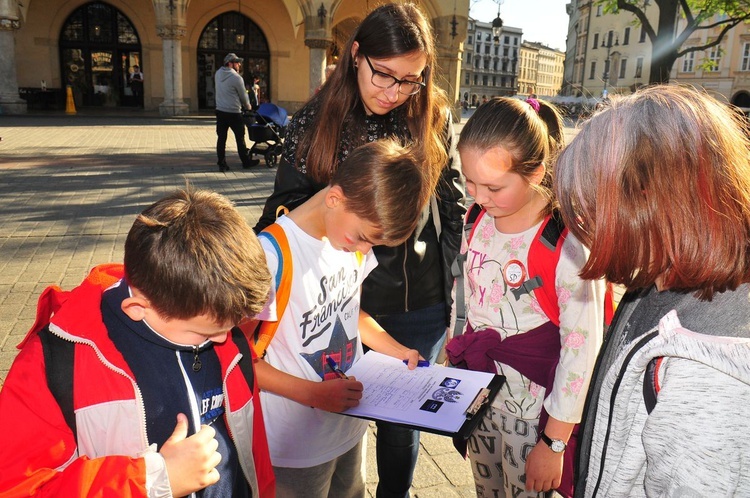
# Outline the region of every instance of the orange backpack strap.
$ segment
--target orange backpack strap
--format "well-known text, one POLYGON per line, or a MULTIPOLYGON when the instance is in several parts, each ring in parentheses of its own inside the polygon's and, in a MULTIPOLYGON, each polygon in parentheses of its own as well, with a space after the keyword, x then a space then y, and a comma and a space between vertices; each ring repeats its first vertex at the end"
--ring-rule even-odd
POLYGON ((289 301, 291 292, 293 272, 292 258, 287 237, 282 227, 274 223, 258 234, 259 238, 264 238, 270 242, 276 251, 278 262, 278 267, 275 278, 276 302, 276 313, 277 321, 258 321, 254 320, 246 323, 241 326, 244 331, 251 333, 254 341, 252 346, 254 351, 259 358, 263 358, 272 339, 275 334, 289 301))

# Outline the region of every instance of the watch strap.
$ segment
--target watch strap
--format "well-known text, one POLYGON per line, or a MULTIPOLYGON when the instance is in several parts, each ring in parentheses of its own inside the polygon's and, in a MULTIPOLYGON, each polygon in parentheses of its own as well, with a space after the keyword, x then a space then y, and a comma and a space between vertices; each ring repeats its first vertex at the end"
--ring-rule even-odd
POLYGON ((565 450, 567 446, 565 442, 559 439, 550 438, 543 430, 540 434, 540 439, 546 444, 554 451, 557 453, 559 453, 565 450), (562 449, 558 451, 553 447, 562 445, 562 449))

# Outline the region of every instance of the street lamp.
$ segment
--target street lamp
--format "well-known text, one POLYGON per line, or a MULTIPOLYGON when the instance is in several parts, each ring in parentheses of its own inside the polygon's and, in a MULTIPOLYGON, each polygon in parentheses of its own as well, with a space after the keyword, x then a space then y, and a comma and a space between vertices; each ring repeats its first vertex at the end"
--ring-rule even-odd
POLYGON ((503 22, 500 16, 500 6, 503 0, 497 0, 498 6, 498 11, 497 16, 492 22, 492 28, 493 38, 496 43, 499 43, 500 39, 500 35, 502 31, 503 22))
POLYGON ((610 56, 611 48, 619 46, 619 40, 618 35, 610 31, 606 39, 602 41, 601 47, 607 49, 604 72, 603 75, 604 86, 603 93, 603 97, 607 98, 607 88, 611 63, 610 56), (614 37, 614 43, 612 42, 614 37))

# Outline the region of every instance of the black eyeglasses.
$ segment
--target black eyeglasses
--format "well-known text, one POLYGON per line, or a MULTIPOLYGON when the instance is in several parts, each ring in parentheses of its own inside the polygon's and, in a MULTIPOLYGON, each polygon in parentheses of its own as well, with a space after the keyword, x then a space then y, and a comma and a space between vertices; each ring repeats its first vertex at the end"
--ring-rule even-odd
POLYGON ((372 72, 371 83, 378 88, 387 89, 393 87, 394 85, 398 85, 398 92, 408 96, 417 94, 420 90, 426 86, 425 84, 426 83, 408 80, 400 80, 389 74, 376 70, 373 66, 368 56, 363 54, 366 61, 372 72))

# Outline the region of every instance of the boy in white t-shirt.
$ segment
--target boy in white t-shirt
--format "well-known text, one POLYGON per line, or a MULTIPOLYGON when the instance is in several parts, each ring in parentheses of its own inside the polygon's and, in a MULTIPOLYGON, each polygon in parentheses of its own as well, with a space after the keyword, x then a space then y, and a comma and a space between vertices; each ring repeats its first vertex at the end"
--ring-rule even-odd
POLYGON ((329 185, 293 211, 277 220, 287 239, 293 267, 290 298, 281 316, 276 316, 277 307, 279 263, 278 253, 267 239, 261 238, 273 279, 271 299, 259 319, 280 322, 262 360, 256 366, 272 461, 277 481, 277 496, 336 497, 364 496, 363 438, 367 427, 366 421, 333 413, 358 405, 364 386, 353 377, 345 378, 330 368, 327 358, 332 358, 344 372, 362 355, 362 343, 376 351, 406 360, 410 369, 416 368, 419 353, 398 343, 360 307, 361 283, 377 263, 371 249, 375 245, 397 245, 405 241, 414 229, 430 194, 419 161, 410 151, 392 141, 378 141, 358 147, 340 164, 329 185))

